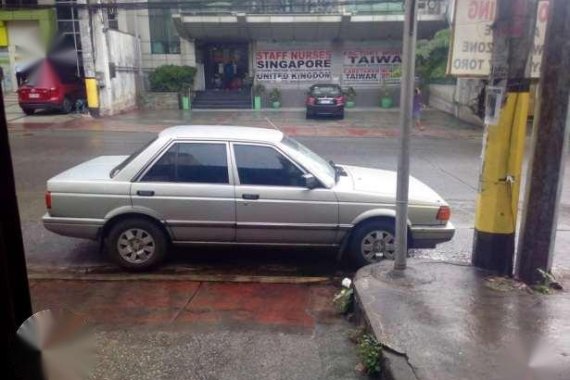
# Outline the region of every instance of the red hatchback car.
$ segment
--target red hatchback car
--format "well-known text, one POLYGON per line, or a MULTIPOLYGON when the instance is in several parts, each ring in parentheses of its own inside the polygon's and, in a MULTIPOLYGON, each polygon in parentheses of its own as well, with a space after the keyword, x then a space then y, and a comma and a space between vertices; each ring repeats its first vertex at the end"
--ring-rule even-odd
POLYGON ((53 109, 58 110, 64 113, 69 113, 73 108, 78 99, 85 99, 85 89, 83 80, 75 75, 75 69, 68 67, 57 68, 50 61, 46 59, 30 74, 18 90, 18 101, 22 110, 26 115, 30 115, 39 109, 53 109))

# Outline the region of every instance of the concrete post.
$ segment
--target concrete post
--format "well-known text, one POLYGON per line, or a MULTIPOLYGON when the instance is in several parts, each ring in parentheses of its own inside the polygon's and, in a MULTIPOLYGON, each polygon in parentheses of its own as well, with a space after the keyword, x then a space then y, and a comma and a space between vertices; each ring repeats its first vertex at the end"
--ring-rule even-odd
MULTIPOLYGON (((488 81, 489 85, 502 90, 504 97, 496 108, 500 110, 499 121, 487 121, 477 201, 472 259, 473 265, 485 269, 492 270, 500 274, 511 276, 513 271, 514 243, 518 210, 518 202, 528 113, 529 91, 529 82, 526 70, 534 34, 537 0, 498 0, 493 31, 493 49, 491 74, 488 81)), ((491 92, 487 86, 487 93, 491 92)))
POLYGON ((516 274, 523 281, 533 284, 543 281, 539 269, 547 272, 551 270, 556 233, 559 206, 570 126, 569 112, 570 79, 570 0, 551 0, 541 70, 541 79, 538 99, 540 103, 533 134, 532 144, 532 154, 529 170, 525 205, 518 251, 516 274))
POLYGON ((417 4, 416 0, 406 1, 403 41, 403 66, 400 105, 400 149, 398 161, 398 169, 396 203, 396 252, 394 265, 394 269, 399 270, 405 269, 408 249, 408 227, 407 223, 408 217, 409 166, 409 154, 410 132, 412 120, 412 114, 413 98, 415 82, 415 59, 417 24, 417 4))

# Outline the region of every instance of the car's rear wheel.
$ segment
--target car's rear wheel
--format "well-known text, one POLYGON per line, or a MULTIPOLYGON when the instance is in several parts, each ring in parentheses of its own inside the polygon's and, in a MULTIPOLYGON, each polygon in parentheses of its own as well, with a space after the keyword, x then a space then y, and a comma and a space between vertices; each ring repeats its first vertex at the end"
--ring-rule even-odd
POLYGON ((340 112, 337 117, 339 118, 337 119, 343 120, 345 115, 344 114, 344 110, 340 112))
POLYGON ((66 114, 70 113, 73 107, 73 104, 71 100, 67 97, 65 97, 62 104, 61 108, 61 112, 65 114, 66 114))
POLYGON ((106 238, 107 250, 112 259, 119 265, 128 270, 135 271, 142 271, 150 269, 160 263, 164 258, 166 254, 167 245, 167 238, 161 228, 149 220, 132 218, 117 222, 110 230, 106 238))
POLYGON ((314 117, 313 116, 312 111, 311 113, 308 109, 306 112, 306 119, 310 119, 314 117))
POLYGON ((33 115, 35 111, 34 109, 30 108, 22 108, 23 113, 27 115, 33 115))
POLYGON ((385 258, 390 259, 394 259, 395 251, 395 232, 393 220, 381 220, 368 222, 358 227, 351 237, 349 253, 354 264, 359 267, 377 262, 385 258))

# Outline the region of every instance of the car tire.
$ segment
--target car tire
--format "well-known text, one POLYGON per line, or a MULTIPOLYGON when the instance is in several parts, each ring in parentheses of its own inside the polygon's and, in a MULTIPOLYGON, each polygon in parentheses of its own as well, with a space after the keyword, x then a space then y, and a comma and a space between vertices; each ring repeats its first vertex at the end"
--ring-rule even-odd
POLYGON ((349 252, 351 261, 357 268, 380 261, 385 258, 394 259, 395 243, 395 227, 394 220, 386 219, 384 220, 378 220, 367 222, 357 227, 350 237, 349 252), (378 255, 382 252, 382 256, 378 255))
POLYGON ((61 112, 65 114, 69 114, 72 111, 73 105, 72 101, 67 97, 65 97, 62 104, 61 108, 61 112))
POLYGON ((309 111, 306 111, 306 119, 308 120, 313 118, 313 114, 309 111))
POLYGON ((106 238, 106 245, 107 251, 113 261, 125 269, 131 271, 143 271, 151 269, 160 263, 165 257, 168 244, 167 237, 161 228, 155 223, 146 219, 140 218, 121 220, 112 226, 106 238))
POLYGON ((340 112, 338 115, 338 119, 343 120, 345 115, 344 116, 344 111, 340 112))
POLYGON ((34 109, 28 108, 22 108, 22 110, 24 114, 30 116, 28 115, 33 115, 35 111, 34 109))

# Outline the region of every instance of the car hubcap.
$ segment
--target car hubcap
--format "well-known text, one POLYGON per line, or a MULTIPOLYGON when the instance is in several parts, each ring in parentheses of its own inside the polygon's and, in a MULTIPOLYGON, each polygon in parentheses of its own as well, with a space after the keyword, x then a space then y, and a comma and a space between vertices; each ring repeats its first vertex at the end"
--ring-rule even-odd
POLYGON ((395 243, 393 234, 389 232, 380 230, 370 231, 362 240, 361 245, 361 252, 367 261, 372 262, 378 261, 383 258, 394 259, 395 243))
POLYGON ((125 260, 131 263, 142 263, 150 259, 154 253, 155 249, 155 242, 152 236, 147 231, 140 229, 129 229, 121 234, 118 240, 117 247, 120 256, 125 260))

